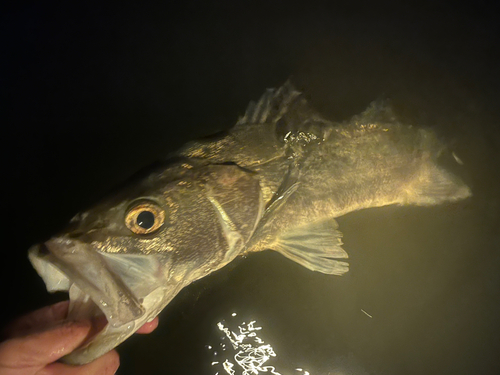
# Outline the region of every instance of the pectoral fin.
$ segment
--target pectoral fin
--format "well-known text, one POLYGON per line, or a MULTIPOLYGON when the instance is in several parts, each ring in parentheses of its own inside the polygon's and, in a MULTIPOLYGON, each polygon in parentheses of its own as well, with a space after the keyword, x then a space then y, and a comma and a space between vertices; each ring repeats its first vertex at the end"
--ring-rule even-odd
POLYGON ((329 274, 342 275, 348 271, 348 263, 337 260, 336 258, 348 258, 348 254, 342 249, 341 232, 337 229, 339 224, 332 218, 318 218, 318 211, 311 208, 296 194, 300 189, 300 182, 292 165, 274 200, 270 202, 252 239, 247 246, 247 252, 259 251, 267 249, 278 251, 288 258, 311 270, 329 274))
POLYGON ((348 258, 348 254, 341 248, 342 243, 341 239, 342 233, 337 230, 338 226, 337 222, 333 218, 325 221, 317 222, 297 228, 287 232, 279 237, 273 245, 272 249, 278 251, 288 258, 311 270, 329 274, 342 275, 348 271, 348 263, 337 260, 336 258, 348 258))

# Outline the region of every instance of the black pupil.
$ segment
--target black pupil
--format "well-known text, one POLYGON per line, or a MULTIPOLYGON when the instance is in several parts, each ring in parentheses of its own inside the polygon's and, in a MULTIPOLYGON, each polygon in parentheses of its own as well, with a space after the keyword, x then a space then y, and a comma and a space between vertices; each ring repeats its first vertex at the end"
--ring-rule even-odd
POLYGON ((155 217, 153 213, 149 211, 142 211, 137 217, 137 224, 141 227, 145 229, 149 229, 153 226, 155 221, 155 217))

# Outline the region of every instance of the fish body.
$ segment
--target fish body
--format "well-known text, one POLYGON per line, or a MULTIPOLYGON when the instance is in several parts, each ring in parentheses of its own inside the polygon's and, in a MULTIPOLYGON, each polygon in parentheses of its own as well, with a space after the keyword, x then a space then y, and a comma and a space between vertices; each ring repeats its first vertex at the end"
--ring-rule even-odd
POLYGON ((74 364, 86 363, 106 353, 128 337, 144 323, 153 319, 185 286, 219 269, 240 255, 267 249, 275 250, 313 271, 339 275, 348 271, 347 254, 342 248, 341 235, 335 218, 356 210, 393 204, 432 205, 464 199, 471 195, 470 189, 457 177, 438 165, 437 160, 445 150, 432 131, 402 124, 395 117, 390 107, 381 102, 374 102, 361 114, 342 124, 328 121, 310 107, 303 95, 288 82, 279 89, 267 90, 259 101, 251 104, 233 128, 219 137, 188 143, 164 164, 145 177, 72 219, 67 230, 43 244, 33 246, 29 252, 30 261, 44 280, 49 291, 69 290, 70 302, 69 318, 86 318, 104 314, 109 323, 97 336, 64 358, 66 362, 74 364))

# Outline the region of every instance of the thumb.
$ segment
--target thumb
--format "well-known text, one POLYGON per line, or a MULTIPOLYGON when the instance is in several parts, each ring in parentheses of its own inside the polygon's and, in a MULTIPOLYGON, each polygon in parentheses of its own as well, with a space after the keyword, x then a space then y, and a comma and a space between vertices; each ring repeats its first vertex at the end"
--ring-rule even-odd
POLYGON ((0 370, 2 367, 13 368, 30 368, 42 367, 57 360, 75 349, 85 340, 91 329, 91 322, 87 320, 71 321, 60 324, 43 331, 34 333, 21 337, 16 337, 0 343, 0 370))

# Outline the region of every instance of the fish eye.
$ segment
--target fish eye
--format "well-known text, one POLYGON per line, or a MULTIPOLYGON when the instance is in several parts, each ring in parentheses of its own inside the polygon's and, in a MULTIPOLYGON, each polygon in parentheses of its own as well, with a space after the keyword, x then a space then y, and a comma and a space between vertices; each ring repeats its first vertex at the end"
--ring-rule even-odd
POLYGON ((132 206, 128 211, 125 218, 125 224, 134 234, 149 234, 156 231, 164 224, 165 218, 165 211, 157 205, 151 202, 142 202, 132 206))
POLYGON ((147 230, 153 227, 155 222, 155 215, 150 211, 145 211, 147 210, 140 212, 138 216, 136 221, 139 226, 147 230))

